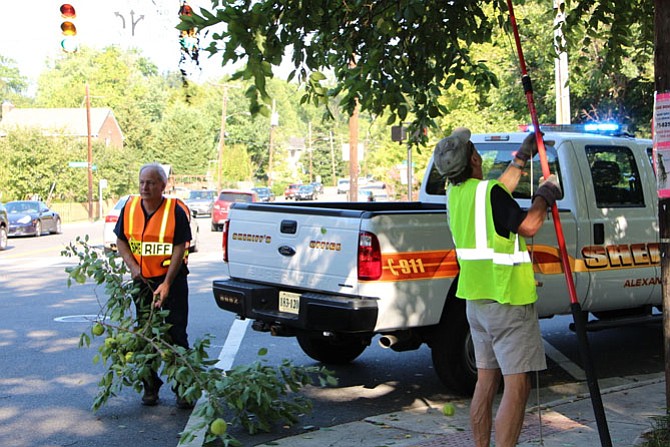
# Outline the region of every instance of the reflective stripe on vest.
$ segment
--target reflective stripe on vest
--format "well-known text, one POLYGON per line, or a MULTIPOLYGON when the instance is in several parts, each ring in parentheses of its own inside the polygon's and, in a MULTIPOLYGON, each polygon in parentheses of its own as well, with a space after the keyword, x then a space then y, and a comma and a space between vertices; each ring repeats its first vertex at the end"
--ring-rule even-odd
POLYGON ((493 248, 488 247, 487 223, 486 214, 488 181, 482 181, 477 186, 475 197, 475 248, 456 248, 457 255, 458 259, 467 260, 491 260, 494 264, 507 265, 517 265, 523 263, 531 263, 529 252, 521 249, 521 242, 518 234, 515 235, 514 248, 514 253, 496 253, 493 248))

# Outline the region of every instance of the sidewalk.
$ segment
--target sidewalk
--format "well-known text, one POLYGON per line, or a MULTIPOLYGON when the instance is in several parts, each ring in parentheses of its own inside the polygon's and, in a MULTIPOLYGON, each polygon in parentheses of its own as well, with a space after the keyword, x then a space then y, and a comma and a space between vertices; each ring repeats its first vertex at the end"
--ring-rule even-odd
MULTIPOLYGON (((468 419, 469 399, 450 402, 457 408, 453 416, 443 416, 441 409, 443 403, 432 403, 424 408, 386 414, 367 418, 361 421, 325 428, 272 442, 273 446, 296 447, 391 447, 468 447, 473 445, 468 419)), ((602 445, 600 439, 591 400, 585 383, 542 389, 538 411, 536 390, 532 390, 522 432, 518 445, 522 447, 538 446, 551 447, 589 447, 602 445)), ((607 420, 607 426, 613 446, 634 446, 640 442, 640 435, 651 427, 651 416, 665 414, 666 399, 664 374, 603 380, 599 385, 607 420)))

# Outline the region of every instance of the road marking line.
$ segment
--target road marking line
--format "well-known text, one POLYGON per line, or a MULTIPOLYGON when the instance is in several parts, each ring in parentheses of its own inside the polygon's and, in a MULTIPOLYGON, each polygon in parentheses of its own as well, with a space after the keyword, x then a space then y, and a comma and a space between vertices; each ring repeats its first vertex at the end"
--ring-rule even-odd
POLYGON ((586 380, 586 376, 585 371, 550 344, 545 340, 543 339, 544 346, 546 355, 560 367, 566 371, 570 375, 574 378, 578 380, 586 380))
MULTIPOLYGON (((213 366, 223 371, 230 370, 241 345, 242 340, 250 323, 250 319, 241 320, 235 319, 230 329, 225 342, 218 357, 219 361, 213 366)), ((205 399, 204 395, 198 401, 188 420, 184 430, 185 431, 198 424, 203 421, 203 417, 199 416, 194 416, 199 406, 205 399)), ((204 435, 207 427, 204 427, 196 433, 194 438, 190 443, 178 444, 178 447, 201 447, 204 441, 204 435)))
POLYGON ((241 343, 250 322, 250 320, 248 319, 243 320, 235 319, 230 329, 223 347, 218 357, 219 361, 213 366, 224 371, 231 369, 236 355, 240 348, 241 343))
POLYGON ((16 253, 10 253, 5 256, 7 258, 11 258, 28 257, 42 253, 53 252, 57 253, 59 257, 62 250, 63 250, 67 247, 64 244, 59 246, 50 246, 42 248, 37 249, 33 249, 28 251, 16 253))

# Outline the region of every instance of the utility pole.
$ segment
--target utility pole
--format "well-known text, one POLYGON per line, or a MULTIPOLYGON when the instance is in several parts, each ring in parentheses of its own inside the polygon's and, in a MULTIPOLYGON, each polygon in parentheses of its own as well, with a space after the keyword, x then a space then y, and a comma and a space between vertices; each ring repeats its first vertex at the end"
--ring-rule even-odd
POLYGON ((275 110, 275 100, 273 100, 272 110, 271 117, 270 125, 269 148, 268 177, 268 186, 272 188, 273 180, 273 162, 274 140, 274 132, 275 128, 278 124, 279 117, 275 110))
MULTIPOLYGON (((358 159, 358 129, 359 103, 357 98, 355 98, 355 107, 349 119, 349 171, 350 181, 349 200, 353 202, 357 201, 358 191, 358 178, 359 174, 358 159)), ((356 68, 356 55, 353 53, 349 64, 349 68, 356 68)))
POLYGON ((93 164, 92 153, 91 119, 91 112, 89 88, 88 82, 86 83, 85 88, 87 127, 87 168, 88 190, 88 213, 89 221, 93 221, 93 183, 92 168, 93 164))
POLYGON ((332 178, 332 186, 336 186, 337 184, 336 173, 335 161, 334 148, 334 135, 332 130, 329 131, 330 141, 331 158, 332 178))
POLYGON ((219 143, 219 157, 217 181, 218 190, 220 191, 222 188, 223 176, 222 172, 223 164, 223 160, 225 144, 225 129, 227 117, 228 88, 228 86, 224 84, 223 87, 222 109, 221 118, 220 134, 219 143))
POLYGON ((350 180, 349 201, 353 202, 357 201, 358 191, 358 177, 359 173, 358 160, 358 126, 359 106, 357 98, 356 100, 356 104, 353 112, 349 119, 349 150, 350 154, 349 159, 349 172, 350 180))
POLYGON ((311 121, 309 121, 308 124, 308 140, 309 162, 309 182, 312 183, 313 181, 313 157, 312 150, 313 152, 312 141, 312 128, 311 121))

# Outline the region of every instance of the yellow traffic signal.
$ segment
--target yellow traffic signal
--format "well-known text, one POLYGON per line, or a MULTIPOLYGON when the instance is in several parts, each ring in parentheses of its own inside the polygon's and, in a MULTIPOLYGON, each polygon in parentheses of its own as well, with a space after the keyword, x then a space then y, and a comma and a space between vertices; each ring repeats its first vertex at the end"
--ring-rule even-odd
POLYGON ((76 15, 76 11, 73 5, 68 3, 60 5, 60 10, 61 16, 64 20, 60 25, 62 33, 65 37, 61 42, 61 46, 64 52, 68 53, 72 53, 77 51, 79 47, 77 36, 77 31, 75 23, 76 15))

